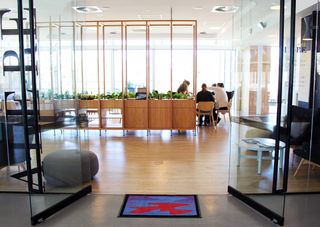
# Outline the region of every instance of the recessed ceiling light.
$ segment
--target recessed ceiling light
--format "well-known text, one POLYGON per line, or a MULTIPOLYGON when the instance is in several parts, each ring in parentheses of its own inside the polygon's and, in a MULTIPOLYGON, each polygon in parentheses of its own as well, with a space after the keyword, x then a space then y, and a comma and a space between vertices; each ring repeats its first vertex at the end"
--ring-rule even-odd
POLYGON ((81 13, 100 13, 103 11, 97 6, 75 6, 73 7, 72 7, 76 12, 81 13))
POLYGON ((204 7, 197 6, 196 7, 192 7, 193 10, 202 10, 203 8, 204 7))
POLYGON ((211 12, 218 13, 232 13, 236 12, 239 8, 240 7, 234 6, 214 6, 211 11, 211 12))
POLYGON ((280 5, 274 5, 269 8, 272 10, 280 10, 280 5))
MULTIPOLYGON (((272 10, 279 11, 280 9, 280 5, 273 5, 269 8, 272 10)), ((287 8, 285 5, 285 10, 287 8)))
POLYGON ((213 27, 209 27, 209 29, 214 30, 219 30, 221 28, 217 26, 211 26, 213 27))
POLYGON ((88 26, 84 28, 87 28, 85 29, 92 30, 96 30, 97 27, 95 26, 88 26))

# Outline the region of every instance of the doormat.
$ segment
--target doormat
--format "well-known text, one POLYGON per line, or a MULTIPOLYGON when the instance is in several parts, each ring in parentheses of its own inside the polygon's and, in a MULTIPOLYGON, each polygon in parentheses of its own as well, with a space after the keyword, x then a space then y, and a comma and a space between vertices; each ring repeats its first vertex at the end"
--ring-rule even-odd
POLYGON ((119 216, 120 217, 162 217, 175 218, 179 217, 186 218, 200 218, 200 211, 198 203, 197 195, 126 195, 123 202, 119 216))

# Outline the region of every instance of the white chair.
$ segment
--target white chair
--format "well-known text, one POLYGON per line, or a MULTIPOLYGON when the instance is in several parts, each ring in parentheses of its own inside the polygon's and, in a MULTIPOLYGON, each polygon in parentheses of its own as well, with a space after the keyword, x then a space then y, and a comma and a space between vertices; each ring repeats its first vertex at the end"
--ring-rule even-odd
POLYGON ((228 114, 229 120, 230 123, 231 121, 231 116, 230 112, 232 105, 232 101, 231 99, 228 103, 227 108, 225 109, 217 109, 217 117, 218 115, 217 120, 218 122, 218 118, 220 114, 222 114, 225 122, 226 122, 226 118, 225 115, 228 114))
POLYGON ((224 121, 226 121, 226 119, 225 115, 228 114, 229 120, 230 123, 231 121, 231 116, 230 112, 232 107, 232 99, 234 95, 234 91, 226 91, 228 99, 228 104, 226 109, 221 109, 217 108, 217 120, 218 122, 218 118, 220 114, 222 114, 224 118, 224 121))

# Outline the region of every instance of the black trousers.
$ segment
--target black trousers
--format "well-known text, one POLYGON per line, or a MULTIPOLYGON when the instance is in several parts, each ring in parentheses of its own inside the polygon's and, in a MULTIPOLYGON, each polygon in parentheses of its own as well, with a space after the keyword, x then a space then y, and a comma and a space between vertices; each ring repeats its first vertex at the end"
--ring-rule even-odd
MULTIPOLYGON (((214 122, 215 121, 217 120, 217 112, 214 108, 213 111, 214 122)), ((210 122, 210 116, 205 116, 205 124, 209 124, 210 122)), ((202 125, 203 121, 203 115, 200 115, 199 120, 199 125, 202 125)))

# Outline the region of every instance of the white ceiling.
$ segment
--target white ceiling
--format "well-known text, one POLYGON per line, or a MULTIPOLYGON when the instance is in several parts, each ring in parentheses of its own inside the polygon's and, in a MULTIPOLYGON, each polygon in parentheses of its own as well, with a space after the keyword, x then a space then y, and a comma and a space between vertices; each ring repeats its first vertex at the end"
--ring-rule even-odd
MULTIPOLYGON (((51 20, 58 21, 60 17, 61 21, 70 20, 121 20, 126 19, 130 20, 141 19, 151 20, 170 19, 170 10, 172 7, 172 19, 189 19, 198 21, 198 33, 203 32, 207 34, 198 36, 205 38, 228 39, 232 39, 233 26, 241 20, 245 20, 240 24, 245 24, 244 30, 259 31, 256 25, 261 21, 266 22, 269 28, 278 23, 278 11, 269 10, 271 5, 279 4, 279 0, 106 0, 35 0, 35 6, 37 9, 37 18, 38 22, 51 20), (102 13, 94 14, 89 14, 77 13, 71 8, 74 6, 97 6, 102 9, 102 13), (214 6, 231 6, 229 5, 241 7, 237 13, 212 13, 211 10, 214 6)), ((297 11, 300 11, 317 2, 317 0, 297 0, 297 11)), ((16 2, 11 0, 1 0, 1 8, 11 8, 14 15, 16 6, 16 2)))

